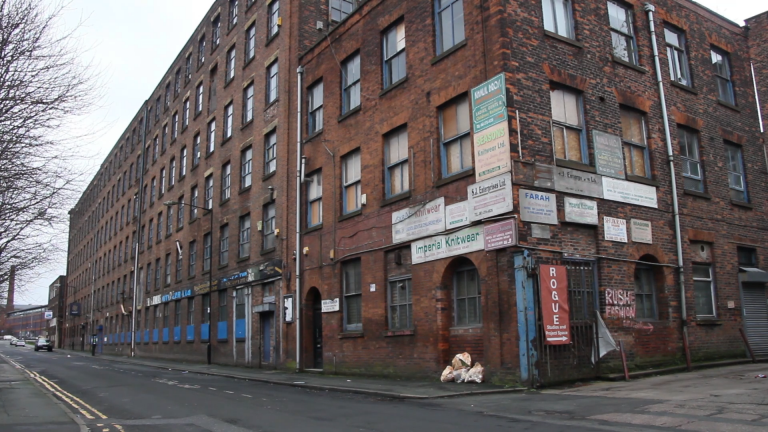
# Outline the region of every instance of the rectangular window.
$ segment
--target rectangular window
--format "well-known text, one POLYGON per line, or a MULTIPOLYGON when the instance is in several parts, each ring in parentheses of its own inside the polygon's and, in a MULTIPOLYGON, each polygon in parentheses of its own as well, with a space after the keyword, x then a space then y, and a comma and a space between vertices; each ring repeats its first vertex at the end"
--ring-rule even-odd
POLYGON ((333 23, 337 23, 341 21, 349 15, 354 9, 356 5, 356 0, 330 0, 330 21, 333 23))
POLYGON ((216 123, 215 119, 209 122, 207 128, 207 154, 210 154, 214 152, 215 148, 216 127, 216 123))
POLYGON ((712 317, 716 316, 715 305, 715 293, 711 265, 707 264, 693 264, 693 281, 694 287, 695 309, 697 317, 712 317))
MULTIPOLYGON (((361 77, 360 64, 360 56, 358 52, 342 63, 342 115, 360 106, 360 98, 361 86, 360 81, 361 77)), ((319 128, 322 129, 322 121, 319 128)), ((321 96, 321 104, 322 102, 322 94, 321 96)), ((322 83, 321 90, 322 92, 322 83)))
POLYGON ((385 89, 394 83, 398 82, 406 76, 405 32, 404 27, 404 22, 403 21, 393 26, 384 33, 383 38, 383 58, 384 56, 383 86, 385 89))
POLYGON ((205 35, 203 35, 199 38, 198 45, 198 68, 203 65, 203 64, 205 60, 205 35))
POLYGON ((699 151, 698 134, 695 132, 678 126, 678 138, 679 140, 683 179, 685 189, 701 192, 704 192, 703 172, 700 159, 699 151))
POLYGON ((343 213, 347 214, 361 209, 361 154, 360 150, 356 150, 342 158, 342 174, 343 196, 343 213))
POLYGON ((204 234, 203 241, 204 251, 203 272, 207 272, 211 270, 212 248, 212 233, 208 233, 204 234))
POLYGON ((233 120, 234 110, 233 103, 229 103, 229 104, 225 106, 224 113, 224 140, 231 138, 233 133, 233 120))
POLYGON ((219 265, 223 266, 228 264, 228 225, 224 225, 220 227, 220 244, 219 265))
POLYGON ((159 212, 157 218, 157 237, 156 239, 159 243, 162 239, 163 225, 163 217, 162 212, 159 212))
POLYGON ((182 195, 178 200, 179 202, 177 210, 177 226, 179 229, 183 227, 184 221, 184 197, 182 195))
POLYGON ((152 288, 152 280, 153 282, 152 273, 152 265, 151 263, 147 263, 146 270, 147 270, 146 275, 146 291, 150 291, 152 288))
POLYGON ((245 311, 246 303, 246 288, 240 288, 235 291, 236 300, 235 311, 235 320, 242 320, 246 318, 246 309, 245 311))
POLYGON ((245 56, 246 62, 252 60, 255 56, 255 49, 256 41, 255 43, 256 35, 256 29, 255 24, 253 24, 247 28, 245 36, 246 43, 245 44, 245 56))
POLYGON ((201 114, 203 107, 204 87, 202 82, 197 85, 196 89, 195 100, 195 115, 201 114))
POLYGON ((655 295, 655 291, 654 272, 652 267, 645 265, 638 264, 635 271, 635 292, 636 314, 637 319, 655 320, 657 317, 655 295))
POLYGON ((157 159, 159 151, 159 140, 157 135, 153 139, 153 147, 152 159, 153 163, 157 161, 157 159))
POLYGON ((212 22, 212 50, 216 49, 220 43, 220 33, 221 21, 220 16, 216 16, 212 22))
POLYGON ((168 109, 170 104, 171 92, 171 85, 169 81, 166 85, 165 89, 164 98, 164 105, 165 109, 168 109))
POLYGON ((254 110, 254 87, 253 82, 244 88, 243 93, 243 124, 246 124, 253 120, 254 110))
POLYGON ((162 308, 163 312, 163 328, 168 328, 169 322, 169 304, 165 303, 162 308))
POLYGON ((218 292, 218 322, 226 322, 228 317, 227 306, 227 298, 228 290, 224 289, 218 292))
POLYGON ((152 248, 152 242, 154 238, 154 221, 150 218, 148 225, 148 247, 152 248))
POLYGON ((205 186, 204 197, 205 198, 204 205, 205 209, 212 209, 213 202, 214 182, 212 173, 205 178, 204 182, 205 186))
POLYGON ((726 156, 730 194, 731 199, 737 201, 748 202, 748 198, 745 179, 742 151, 741 147, 730 144, 725 144, 726 156))
POLYGON ((173 228, 173 212, 174 208, 172 206, 168 206, 167 209, 167 223, 166 236, 170 236, 172 234, 173 228))
POLYGON ((279 27, 279 16, 278 18, 279 10, 279 0, 273 0, 268 6, 268 12, 267 10, 268 17, 268 38, 271 38, 277 34, 279 27))
POLYGON ((174 88, 174 97, 178 96, 180 92, 181 86, 181 68, 177 68, 176 73, 175 71, 174 88))
POLYGON ((746 267, 750 267, 754 268, 758 267, 758 263, 756 249, 752 248, 744 247, 737 247, 737 261, 739 266, 746 267))
POLYGON ((154 204, 155 200, 156 200, 157 184, 156 178, 153 177, 151 180, 150 195, 150 205, 154 204))
POLYGON ((463 0, 435 0, 436 4, 435 11, 435 17, 437 36, 437 54, 439 55, 465 40, 464 23, 463 0))
POLYGON ((162 271, 161 262, 160 258, 157 258, 155 262, 155 289, 159 289, 162 287, 161 282, 161 277, 162 271))
POLYGON ((238 0, 229 0, 229 14, 228 12, 229 21, 228 28, 233 28, 237 24, 238 14, 238 0))
POLYGON ((633 12, 629 7, 615 1, 609 0, 607 3, 613 50, 614 57, 634 65, 638 64, 636 43, 633 29, 632 16, 633 12))
POLYGON ((183 259, 182 255, 177 255, 176 260, 176 280, 177 282, 182 280, 183 259))
POLYGON ((264 169, 264 175, 272 173, 276 171, 276 132, 272 131, 266 135, 265 140, 265 156, 264 160, 265 164, 264 169))
POLYGON ((172 140, 175 140, 178 136, 178 123, 179 117, 178 112, 174 112, 172 116, 171 137, 172 140))
POLYGON ((190 54, 186 56, 185 67, 185 79, 188 83, 192 76, 192 55, 190 54))
POLYGON ((190 102, 188 98, 184 99, 183 103, 182 118, 182 128, 185 129, 187 128, 189 124, 190 112, 190 102))
POLYGON ((410 189, 409 180, 408 141, 407 128, 403 127, 385 136, 385 172, 386 194, 387 198, 395 196, 408 191, 410 189))
POLYGON ((307 133, 310 135, 323 129, 323 82, 319 81, 308 89, 308 122, 307 133))
POLYGON ((544 28, 548 31, 570 39, 575 39, 573 24, 572 6, 570 0, 542 0, 544 28))
POLYGON ((197 186, 193 186, 191 189, 190 200, 190 220, 194 220, 197 218, 198 202, 199 192, 197 186))
POLYGON ((388 281, 389 330, 401 330, 413 328, 412 321, 412 306, 411 277, 402 279, 392 280, 388 281))
POLYGON ((343 302, 344 326, 344 331, 362 331, 362 295, 361 272, 361 260, 357 259, 342 263, 343 302))
POLYGON ((165 193, 166 189, 166 171, 164 167, 161 169, 160 176, 160 186, 159 184, 160 190, 160 194, 161 196, 165 193))
POLYGON ((680 84, 688 86, 692 85, 690 77, 687 53, 685 33, 681 30, 674 27, 665 22, 664 26, 665 40, 667 47, 667 54, 669 65, 669 71, 671 80, 680 84))
POLYGON ((720 100, 735 106, 735 101, 732 81, 731 80, 731 74, 729 56, 725 51, 712 47, 711 50, 711 59, 717 84, 719 101, 720 100))
POLYGON ((238 258, 244 258, 249 256, 250 254, 251 219, 249 214, 240 217, 239 222, 239 245, 238 258))
POLYGON ((228 82, 232 80, 235 76, 236 54, 236 50, 234 45, 227 51, 226 74, 226 81, 228 82))
POLYGON ((248 147, 248 148, 241 152, 241 183, 240 188, 241 190, 245 188, 250 187, 252 183, 252 160, 253 154, 252 147, 248 147))
POLYGON ((457 270, 454 275, 454 305, 455 309, 454 320, 456 326, 466 326, 482 324, 482 317, 481 292, 478 272, 473 266, 472 268, 457 270))
POLYGON ((308 211, 307 218, 307 226, 312 227, 322 223, 322 171, 318 171, 308 177, 309 182, 307 186, 308 211))
POLYGON ((231 192, 231 164, 228 162, 222 166, 221 179, 221 201, 229 200, 231 192))
POLYGON ((194 241, 189 242, 189 257, 188 272, 188 276, 191 277, 195 276, 196 272, 196 241, 192 240, 194 241))
POLYGON ((171 255, 169 252, 165 257, 165 280, 164 282, 166 286, 170 285, 171 281, 171 255))
POLYGON ((271 203, 264 206, 263 211, 263 231, 262 229, 263 241, 262 250, 267 250, 275 247, 275 217, 276 219, 275 210, 275 203, 271 203))
POLYGON ((195 302, 195 298, 189 298, 187 302, 187 319, 186 324, 189 325, 194 325, 194 320, 195 302))
POLYGON ((552 132, 556 158, 588 164, 588 156, 584 134, 584 128, 582 110, 582 100, 580 94, 564 88, 551 88, 552 122, 552 132))
POLYGON ((181 150, 180 155, 180 160, 179 179, 181 179, 186 175, 187 167, 187 149, 185 145, 181 150))
POLYGON ((174 186, 175 182, 176 168, 176 162, 175 158, 171 158, 170 162, 169 163, 169 175, 168 180, 169 188, 173 186, 174 186))
POLYGON ((470 127, 469 104, 467 96, 462 96, 450 102, 440 109, 440 129, 442 176, 444 178, 472 168, 472 143, 470 137, 470 127))
POLYGON ((651 176, 650 170, 649 155, 646 139, 646 133, 645 118, 643 114, 637 111, 621 108, 620 111, 622 127, 622 139, 626 174, 650 178, 651 176))
POLYGON ((192 160, 194 168, 199 164, 201 155, 200 150, 201 138, 199 132, 193 137, 192 160))
POLYGON ((202 311, 202 324, 206 324, 210 323, 210 294, 204 294, 202 297, 202 302, 203 306, 202 311))
POLYGON ((268 104, 274 102, 278 97, 277 93, 278 85, 278 62, 276 58, 268 67, 267 70, 267 77, 266 100, 268 104))
POLYGON ((176 327, 180 327, 181 323, 181 311, 182 307, 181 305, 182 301, 177 299, 174 303, 174 326, 176 327))

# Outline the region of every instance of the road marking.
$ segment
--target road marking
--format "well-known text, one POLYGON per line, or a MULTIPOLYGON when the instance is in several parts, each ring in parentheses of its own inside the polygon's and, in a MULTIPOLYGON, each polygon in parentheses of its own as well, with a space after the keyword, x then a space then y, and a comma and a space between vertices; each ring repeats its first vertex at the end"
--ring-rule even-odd
POLYGON ((216 391, 218 389, 214 388, 211 388, 209 387, 210 390, 216 391))
POLYGON ((250 398, 252 398, 252 397, 251 395, 243 394, 242 395, 242 396, 250 398))
POLYGON ((225 393, 234 394, 234 392, 230 391, 224 391, 225 393))

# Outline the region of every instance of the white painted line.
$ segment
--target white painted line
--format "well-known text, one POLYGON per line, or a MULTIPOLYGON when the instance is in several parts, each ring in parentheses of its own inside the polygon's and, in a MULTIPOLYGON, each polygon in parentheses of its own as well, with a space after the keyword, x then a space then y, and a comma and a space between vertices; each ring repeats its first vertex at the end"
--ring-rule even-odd
POLYGON ((246 394, 242 394, 242 396, 250 398, 252 398, 252 396, 246 394))
POLYGON ((234 394, 234 392, 230 391, 224 391, 225 393, 234 394))

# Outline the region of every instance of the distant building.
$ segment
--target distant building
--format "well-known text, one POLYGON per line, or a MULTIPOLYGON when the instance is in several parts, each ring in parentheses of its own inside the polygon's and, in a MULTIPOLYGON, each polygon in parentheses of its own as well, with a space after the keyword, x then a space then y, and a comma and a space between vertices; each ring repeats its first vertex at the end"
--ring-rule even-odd
POLYGON ((47 321, 45 318, 45 312, 48 306, 46 305, 14 305, 14 311, 7 314, 6 328, 8 329, 8 333, 16 337, 30 337, 47 336, 47 321))
POLYGON ((61 348, 63 341, 62 333, 65 325, 63 320, 65 311, 64 304, 66 296, 66 279, 65 274, 57 277, 49 287, 49 299, 47 311, 51 312, 51 318, 47 320, 46 335, 57 347, 61 348))

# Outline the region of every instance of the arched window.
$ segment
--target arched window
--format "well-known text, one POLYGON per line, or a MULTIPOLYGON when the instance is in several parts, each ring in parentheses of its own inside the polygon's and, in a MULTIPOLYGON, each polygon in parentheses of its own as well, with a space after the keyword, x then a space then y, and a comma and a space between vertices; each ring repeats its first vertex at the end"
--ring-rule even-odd
POLYGON ((474 266, 458 268, 454 275, 454 326, 469 326, 482 324, 482 318, 481 313, 482 307, 480 298, 481 296, 481 291, 478 272, 474 266))
POLYGON ((642 319, 653 320, 657 319, 657 313, 655 293, 654 269, 650 265, 638 264, 635 270, 635 291, 636 319, 642 319))

